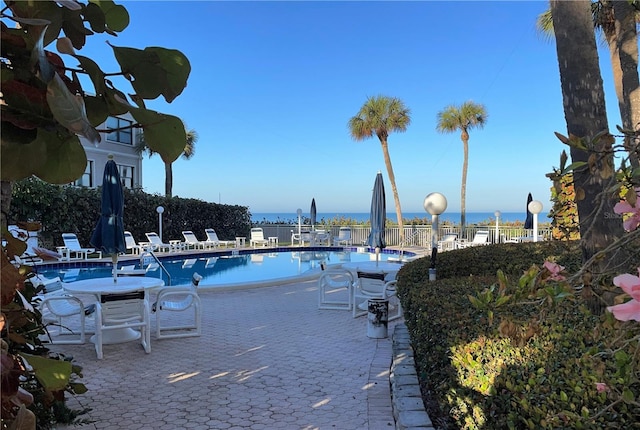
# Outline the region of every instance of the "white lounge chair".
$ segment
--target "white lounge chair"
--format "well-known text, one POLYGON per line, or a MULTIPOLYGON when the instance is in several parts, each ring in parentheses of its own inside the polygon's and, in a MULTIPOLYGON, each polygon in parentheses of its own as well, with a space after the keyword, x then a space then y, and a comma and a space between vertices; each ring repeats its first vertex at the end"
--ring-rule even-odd
POLYGON ((489 231, 480 230, 476 232, 472 241, 468 241, 464 239, 459 240, 456 245, 458 249, 463 248, 487 245, 490 243, 488 242, 489 236, 489 231))
POLYGON ((264 233, 262 228, 252 228, 250 232, 250 246, 253 246, 255 248, 259 245, 264 247, 268 246, 268 240, 264 238, 264 233))
POLYGON ((126 249, 128 251, 130 250, 132 255, 140 255, 144 248, 141 245, 137 244, 131 232, 127 231, 124 232, 124 233, 126 249))
POLYGON ((208 246, 206 241, 199 241, 195 235, 192 231, 182 231, 182 234, 185 240, 184 245, 186 249, 204 249, 208 246))
POLYGON ((224 245, 225 248, 229 246, 234 246, 236 242, 229 240, 220 240, 217 235, 216 231, 212 228, 206 228, 205 231, 207 238, 205 242, 208 246, 213 247, 218 247, 224 245))
POLYGON ((64 246, 57 248, 58 253, 62 255, 62 260, 81 259, 88 259, 89 254, 97 254, 98 258, 102 258, 102 252, 93 248, 83 248, 81 245, 75 233, 63 233, 62 235, 64 246))
POLYGON ((162 252, 170 252, 172 248, 171 244, 163 243, 158 234, 154 232, 145 233, 145 234, 149 241, 152 250, 162 252))

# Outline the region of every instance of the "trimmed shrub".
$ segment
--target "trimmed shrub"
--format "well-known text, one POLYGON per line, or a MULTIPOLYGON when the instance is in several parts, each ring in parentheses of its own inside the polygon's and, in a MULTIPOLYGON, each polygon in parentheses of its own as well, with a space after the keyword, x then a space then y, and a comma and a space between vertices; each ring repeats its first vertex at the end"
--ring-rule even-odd
MULTIPOLYGON (((640 324, 615 321, 610 314, 595 315, 586 304, 591 298, 588 288, 573 288, 550 282, 541 283, 538 269, 530 267, 551 259, 575 272, 582 265, 577 244, 552 242, 529 244, 508 244, 468 248, 438 255, 438 280, 428 282, 429 259, 425 258, 406 264, 398 273, 398 290, 411 336, 425 405, 436 427, 442 429, 571 429, 640 428, 638 343, 640 324), (496 276, 501 268, 505 275, 496 276)), ((640 261, 630 261, 629 273, 634 273, 640 261)))

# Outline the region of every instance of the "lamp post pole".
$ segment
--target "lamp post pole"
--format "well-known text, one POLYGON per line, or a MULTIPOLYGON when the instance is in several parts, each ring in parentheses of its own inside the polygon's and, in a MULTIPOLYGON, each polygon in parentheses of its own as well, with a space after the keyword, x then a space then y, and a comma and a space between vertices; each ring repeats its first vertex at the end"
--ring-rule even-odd
POLYGON ((302 209, 298 208, 297 210, 298 224, 298 237, 300 237, 301 233, 301 223, 302 209))
POLYGON ((428 213, 432 215, 431 238, 431 266, 429 270, 429 280, 432 281, 436 279, 436 270, 435 263, 437 252, 438 231, 439 229, 438 223, 439 219, 439 215, 445 211, 447 207, 447 201, 444 195, 438 192, 434 192, 427 195, 424 200, 423 207, 428 213))
POLYGON ((536 242, 538 241, 538 215, 542 210, 543 206, 541 202, 536 200, 532 200, 528 205, 528 209, 533 215, 533 241, 536 242))
POLYGON ((159 237, 162 242, 163 229, 162 226, 162 215, 164 211, 164 207, 162 206, 158 206, 156 209, 159 219, 159 237))
POLYGON ((500 243, 499 228, 499 219, 501 215, 501 213, 498 209, 494 214, 496 218, 495 233, 495 243, 500 243))

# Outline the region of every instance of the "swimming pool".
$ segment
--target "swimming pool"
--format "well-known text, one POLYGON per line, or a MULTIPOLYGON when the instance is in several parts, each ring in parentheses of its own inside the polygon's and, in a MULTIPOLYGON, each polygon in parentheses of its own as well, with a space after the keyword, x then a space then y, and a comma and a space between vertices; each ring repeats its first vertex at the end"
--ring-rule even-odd
MULTIPOLYGON (((264 250, 242 250, 166 256, 158 257, 171 276, 171 285, 184 285, 189 283, 193 273, 197 272, 204 277, 199 285, 206 286, 215 286, 258 283, 277 279, 298 277, 311 274, 323 264, 327 265, 360 262, 375 261, 375 254, 363 247, 345 248, 312 247, 303 249, 297 248, 279 248, 264 250)), ((54 267, 43 267, 39 272, 47 278, 59 276, 65 283, 79 280, 111 276, 111 263, 93 263, 83 261, 76 264, 59 264, 54 267)), ((161 277, 168 284, 168 277, 158 266, 153 270, 148 270, 146 276, 161 277)), ((398 251, 384 250, 380 255, 380 261, 388 261, 389 257, 398 258, 398 251)), ((140 268, 140 260, 119 261, 119 267, 135 264, 136 268, 140 268)), ((148 256, 141 267, 145 268, 154 261, 148 256)), ((413 254, 405 252, 405 256, 412 256, 413 254)))

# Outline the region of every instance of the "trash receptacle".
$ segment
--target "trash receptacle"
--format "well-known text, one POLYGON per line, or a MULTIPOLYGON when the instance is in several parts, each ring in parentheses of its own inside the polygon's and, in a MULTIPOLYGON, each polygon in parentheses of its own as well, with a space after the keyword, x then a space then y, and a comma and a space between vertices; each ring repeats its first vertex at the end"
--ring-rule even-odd
POLYGON ((367 336, 371 338, 386 338, 388 335, 388 317, 389 301, 386 299, 380 299, 374 298, 368 300, 368 316, 367 336))

